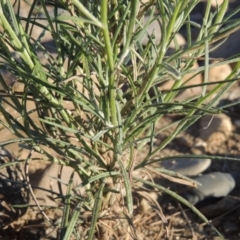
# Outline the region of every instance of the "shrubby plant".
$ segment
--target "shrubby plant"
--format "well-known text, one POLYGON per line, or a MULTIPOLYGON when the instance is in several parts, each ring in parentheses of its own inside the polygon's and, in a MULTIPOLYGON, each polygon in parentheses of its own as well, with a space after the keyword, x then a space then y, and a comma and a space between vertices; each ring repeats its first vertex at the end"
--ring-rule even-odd
MULTIPOLYGON (((62 239, 70 239, 76 232, 77 227, 82 226, 82 238, 94 239, 94 236, 111 238, 117 235, 122 226, 128 226, 129 232, 135 236, 133 220, 135 215, 133 199, 134 188, 142 184, 167 193, 193 209, 204 221, 209 222, 199 211, 175 193, 133 173, 144 168, 151 175, 150 168, 151 164, 162 160, 153 157, 180 133, 185 130, 205 114, 220 112, 214 106, 221 96, 232 84, 238 76, 239 59, 224 60, 213 65, 209 64, 209 50, 213 44, 219 44, 238 28, 238 21, 232 21, 225 14, 229 2, 225 0, 214 13, 210 13, 210 1, 208 1, 202 25, 192 22, 189 15, 199 1, 195 0, 164 1, 115 1, 89 1, 68 0, 32 1, 28 18, 21 17, 19 5, 21 1, 2 0, 0 4, 0 24, 1 28, 0 45, 1 69, 10 72, 23 86, 22 92, 15 92, 11 85, 6 85, 2 76, 0 80, 6 94, 1 94, 1 102, 12 107, 18 114, 19 118, 14 118, 2 104, 0 109, 4 119, 0 123, 15 134, 15 139, 2 140, 1 145, 5 146, 17 142, 26 144, 32 151, 42 154, 41 159, 72 167, 82 180, 81 190, 85 193, 81 196, 74 194, 75 187, 69 183, 68 193, 73 193, 65 196, 60 235, 62 239), (204 83, 200 84, 203 88, 201 95, 175 103, 174 98, 182 90, 197 86, 186 86, 182 79, 189 72, 204 73, 204 83), (155 130, 155 125, 164 115, 177 112, 182 114, 182 120, 175 122, 175 131, 164 141, 155 147, 153 143, 156 135, 160 132, 155 130), (236 61, 236 67, 228 77, 215 85, 211 91, 207 91, 208 79, 208 68, 236 61), (148 34, 149 42, 143 47, 141 43, 141 39, 150 23, 156 18, 160 20, 161 32, 161 40, 159 44, 155 44, 158 33, 148 34), (183 27, 187 28, 187 44, 183 47, 179 47, 174 35, 183 27), (52 42, 55 47, 56 58, 40 39, 49 32, 53 38, 52 42), (174 84, 169 91, 161 92, 157 86, 168 79, 174 79, 174 84), (137 159, 136 155, 147 143, 150 147, 143 159, 137 159), (36 39, 30 37, 35 26, 42 28, 42 34, 36 39), (204 57, 204 67, 192 69, 194 63, 199 57, 204 57), (199 27, 199 34, 194 42, 191 38, 191 26, 199 27), (85 211, 91 211, 91 217, 84 223, 80 216, 85 211), (38 114, 39 122, 32 121, 31 116, 32 111, 38 114), (30 112, 27 106, 30 101, 37 107, 30 112), (169 56, 170 42, 175 42, 175 48, 169 56), (141 21, 146 15, 150 16, 147 22, 141 21), (45 57, 43 62, 39 57, 40 52, 45 57), (39 19, 47 20, 47 24, 42 24, 39 19)), ((29 155, 28 161, 36 161, 29 155)))

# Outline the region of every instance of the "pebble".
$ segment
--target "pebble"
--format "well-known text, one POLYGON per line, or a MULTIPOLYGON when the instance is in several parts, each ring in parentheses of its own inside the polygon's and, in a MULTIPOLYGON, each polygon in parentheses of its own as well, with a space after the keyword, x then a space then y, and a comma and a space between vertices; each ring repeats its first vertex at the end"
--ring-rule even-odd
POLYGON ((233 129, 231 120, 227 115, 223 114, 219 114, 215 115, 206 115, 201 118, 200 123, 200 136, 198 136, 209 144, 215 145, 218 146, 222 144, 230 135, 233 129))
MULTIPOLYGON (((43 28, 36 25, 34 25, 33 29, 31 32, 31 37, 36 40, 37 39, 38 39, 42 34, 44 35, 41 37, 41 41, 47 41, 51 39, 52 39, 52 35, 50 31, 46 31, 44 34, 43 33, 43 28)), ((19 17, 20 15, 23 19, 24 18, 28 17, 29 12, 32 6, 32 5, 30 2, 29 4, 24 1, 19 1, 20 4, 14 4, 14 11, 17 12, 19 11, 19 17), (19 10, 18 8, 19 5, 19 10)), ((36 20, 37 23, 43 25, 43 26, 47 26, 49 21, 42 19, 40 20, 36 20)), ((50 14, 53 12, 52 7, 48 6, 47 7, 47 8, 50 14)), ((26 22, 25 20, 21 22, 24 27, 26 26, 26 22)), ((33 28, 32 27, 32 24, 29 24, 29 29, 33 28)), ((33 15, 37 13, 35 12, 33 12, 33 15)), ((30 33, 30 32, 31 31, 27 32, 30 33)))
POLYGON ((141 201, 140 199, 138 210, 142 213, 147 213, 149 212, 154 208, 150 205, 156 205, 157 200, 158 196, 157 193, 153 192, 149 192, 151 193, 145 193, 145 194, 141 196, 141 201))
POLYGON ((202 175, 202 176, 193 179, 201 184, 201 186, 183 193, 182 196, 186 199, 192 204, 194 205, 210 198, 218 198, 226 196, 232 191, 236 184, 234 179, 232 175, 227 173, 216 172, 212 172, 212 173, 202 175))
MULTIPOLYGON (((159 23, 160 21, 160 19, 154 19, 146 28, 146 33, 142 33, 144 34, 139 38, 141 38, 140 43, 143 45, 147 45, 147 44, 149 41, 149 37, 153 35, 154 33, 154 37, 153 40, 157 46, 160 43, 162 35, 161 34, 161 28, 159 23)), ((175 34, 175 38, 179 46, 182 46, 186 44, 186 42, 184 38, 181 34, 177 33, 175 34)), ((145 16, 142 21, 142 24, 145 25, 149 20, 150 16, 145 16)), ((175 44, 172 40, 169 47, 174 48, 175 48, 175 44)))
MULTIPOLYGON (((211 4, 211 6, 215 8, 219 6, 223 3, 224 0, 210 0, 211 4)), ((202 2, 207 2, 207 0, 202 0, 202 2)))
MULTIPOLYGON (((208 82, 216 82, 225 80, 232 71, 232 69, 229 64, 225 64, 223 65, 218 66, 210 68, 209 67, 208 76, 208 82)), ((218 84, 211 84, 213 85, 208 85, 207 88, 209 90, 213 89, 218 84)), ((214 61, 210 64, 214 64, 218 62, 214 61)))
MULTIPOLYGON (((187 99, 188 98, 201 94, 202 88, 200 85, 199 87, 189 88, 183 91, 180 91, 178 95, 175 99, 176 100, 181 102, 182 101, 187 99)), ((202 83, 202 76, 200 73, 196 75, 195 76, 195 72, 191 73, 189 73, 183 76, 182 81, 182 85, 184 86, 188 86, 200 84, 202 83)), ((174 80, 169 80, 159 86, 159 89, 162 91, 170 90, 173 86, 175 82, 174 80)), ((196 61, 191 68, 193 70, 197 70, 199 67, 198 63, 196 61)))
MULTIPOLYGON (((38 179, 39 177, 39 181, 37 184, 37 188, 33 188, 34 192, 35 195, 39 203, 39 204, 43 204, 47 206, 58 206, 59 204, 59 198, 56 202, 54 199, 55 198, 62 193, 64 197, 65 196, 67 191, 67 188, 71 174, 72 174, 73 170, 71 167, 63 166, 62 172, 60 176, 58 174, 60 166, 57 164, 51 164, 39 174, 38 179), (55 194, 50 193, 49 191, 51 191, 55 193, 55 194), (58 188, 60 184, 61 188, 58 188), (41 188, 43 189, 38 189, 41 188)), ((74 176, 73 181, 73 185, 76 186, 80 184, 81 180, 77 173, 75 173, 74 176)), ((36 204, 35 203, 32 199, 32 204, 36 204)))
POLYGON ((185 159, 167 160, 165 160, 161 162, 161 166, 167 169, 178 173, 187 176, 195 176, 201 173, 207 169, 210 165, 211 163, 211 159, 201 159, 193 158, 191 159, 187 158, 185 159))

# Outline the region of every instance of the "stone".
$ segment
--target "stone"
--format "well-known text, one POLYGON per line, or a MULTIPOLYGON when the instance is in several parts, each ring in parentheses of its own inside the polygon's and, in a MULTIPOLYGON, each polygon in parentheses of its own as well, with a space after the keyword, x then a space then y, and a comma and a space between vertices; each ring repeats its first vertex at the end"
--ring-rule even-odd
MULTIPOLYGON (((29 24, 29 29, 28 27, 29 32, 28 32, 29 34, 31 30, 31 36, 34 40, 38 39, 42 34, 41 41, 47 41, 51 39, 52 39, 52 35, 50 31, 46 31, 43 35, 43 28, 34 24, 34 27, 32 24, 29 24), (32 32, 31 29, 31 27, 32 28, 32 32)), ((32 6, 33 2, 33 0, 28 1, 28 4, 27 1, 18 1, 18 3, 14 5, 14 8, 16 14, 19 11, 19 16, 23 18, 27 18, 30 10, 32 6)), ((48 25, 48 21, 43 19, 39 20, 36 20, 37 23, 43 25, 43 26, 47 26, 48 25)), ((54 13, 53 12, 53 7, 47 6, 47 8, 50 14, 54 13)), ((25 28, 26 24, 26 21, 24 20, 21 22, 24 28, 25 28)), ((37 12, 35 10, 33 11, 33 15, 32 17, 34 18, 37 12)), ((16 3, 16 1, 12 1, 12 3, 16 3)), ((45 19, 45 15, 40 17, 44 17, 45 19)))
POLYGON ((157 200, 158 196, 157 193, 153 192, 148 192, 150 193, 140 194, 141 198, 140 202, 139 203, 138 210, 142 213, 148 213, 153 210, 153 207, 150 205, 155 205, 157 204, 157 200))
POLYGON ((167 169, 178 173, 187 176, 195 176, 201 173, 207 169, 210 165, 211 163, 211 159, 200 159, 194 158, 190 159, 186 158, 187 159, 183 159, 167 160, 161 161, 161 166, 167 169))
MULTIPOLYGON (((192 77, 196 74, 194 73, 189 73, 185 75, 184 74, 182 81, 183 84, 184 82, 186 86, 194 85, 196 84, 200 84, 202 83, 202 79, 201 74, 199 74, 194 77, 192 77), (188 79, 193 78, 190 80, 188 79)), ((163 84, 159 87, 162 91, 171 89, 175 82, 174 80, 170 80, 172 81, 167 81, 167 82, 163 84)), ((196 62, 195 62, 192 67, 191 69, 193 70, 197 70, 199 67, 198 63, 196 62)))
POLYGON ((205 200, 213 198, 220 198, 228 195, 234 188, 236 184, 234 178, 231 174, 227 173, 216 172, 212 172, 212 173, 202 175, 202 176, 194 178, 194 180, 200 183, 201 185, 194 189, 189 190, 183 193, 182 196, 192 204, 194 205, 205 200))
MULTIPOLYGON (((223 3, 224 0, 211 0, 209 1, 211 2, 211 6, 215 8, 219 6, 223 3)), ((210 0, 208 0, 201 0, 202 2, 206 2, 210 0)))
POLYGON ((215 144, 219 146, 220 145, 229 137, 233 129, 231 119, 226 115, 222 113, 223 114, 213 115, 206 115, 201 118, 200 123, 200 133, 199 137, 205 141, 209 144, 215 144))
MULTIPOLYGON (((196 75, 196 73, 194 72, 186 74, 182 78, 182 86, 189 86, 189 87, 189 88, 179 92, 175 99, 176 100, 181 102, 185 100, 194 96, 200 95, 202 91, 202 87, 200 86, 194 87, 190 87, 191 85, 197 85, 202 83, 202 76, 200 73, 196 75)), ((175 80, 171 79, 158 86, 161 91, 166 91, 170 90, 173 86, 175 82, 175 80)), ((196 62, 195 62, 192 67, 192 70, 197 70, 199 67, 198 63, 196 62)))
MULTIPOLYGON (((42 204, 46 206, 58 206, 61 199, 53 200, 58 196, 64 197, 65 196, 67 192, 67 188, 72 172, 74 171, 73 168, 67 166, 63 166, 62 171, 59 177, 60 167, 58 164, 52 164, 46 167, 46 169, 42 170, 38 177, 38 183, 36 178, 35 176, 36 187, 32 186, 35 195, 40 205, 42 204)), ((77 186, 78 185, 82 182, 78 174, 75 172, 73 180, 73 186, 77 186)), ((81 193, 83 192, 81 189, 77 192, 81 193)), ((36 204, 35 203, 32 199, 32 204, 36 204)))
MULTIPOLYGON (((226 79, 228 75, 232 72, 232 69, 229 64, 226 64, 218 66, 210 68, 209 67, 208 76, 208 80, 209 84, 211 81, 212 83, 215 82, 222 81, 226 79)), ((209 90, 213 89, 216 85, 217 84, 207 85, 207 90, 209 90)), ((216 61, 211 63, 212 64, 216 63, 216 61)))
MULTIPOLYGON (((149 40, 149 36, 155 35, 154 36, 153 40, 157 46, 160 43, 162 35, 161 36, 160 17, 158 20, 157 18, 152 21, 153 22, 148 23, 148 24, 146 28, 146 33, 143 33, 142 37, 141 35, 140 38, 140 43, 143 45, 147 45, 147 44, 149 40)), ((186 44, 186 42, 184 38, 180 33, 176 33, 175 36, 175 38, 179 46, 182 46, 186 44)), ((144 25, 148 22, 150 17, 149 16, 145 16, 141 22, 144 25)), ((172 40, 169 47, 174 48, 176 47, 174 41, 172 40)))
MULTIPOLYGON (((232 72, 232 68, 229 64, 226 64, 218 66, 210 68, 209 67, 208 74, 208 83, 220 82, 226 79, 228 75, 232 72)), ((176 97, 175 99, 180 102, 188 98, 199 95, 202 93, 202 88, 203 87, 200 86, 191 88, 185 90, 176 97)), ((198 74, 194 77, 195 73, 189 73, 183 77, 183 83, 185 82, 187 83, 183 86, 188 86, 200 84, 202 83, 204 78, 203 74, 198 74), (189 82, 188 80, 192 77, 193 77, 189 82)), ((207 91, 209 91, 213 89, 217 84, 218 83, 215 84, 207 85, 207 91)), ((197 70, 199 66, 196 62, 192 68, 193 70, 195 69, 197 70)), ((172 86, 174 82, 170 80, 168 84, 172 83, 171 84, 171 86, 172 86)), ((170 88, 171 87, 166 85, 164 90, 166 90, 166 87, 170 88)), ((214 61, 211 64, 217 63, 215 62, 214 61)))

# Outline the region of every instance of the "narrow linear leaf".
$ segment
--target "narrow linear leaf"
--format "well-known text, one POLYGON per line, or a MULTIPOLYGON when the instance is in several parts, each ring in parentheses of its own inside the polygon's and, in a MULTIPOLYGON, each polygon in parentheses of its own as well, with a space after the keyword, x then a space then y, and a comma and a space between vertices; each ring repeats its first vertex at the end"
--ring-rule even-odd
POLYGON ((133 211, 133 203, 131 187, 131 183, 124 166, 121 160, 118 160, 118 162, 120 166, 122 173, 124 181, 124 184, 126 192, 126 196, 128 211, 130 216, 132 215, 133 211))
MULTIPOLYGON (((73 229, 75 224, 74 221, 75 221, 74 219, 71 223, 71 219, 69 222, 71 198, 71 192, 73 187, 73 183, 74 171, 73 171, 70 177, 67 189, 66 196, 64 204, 63 212, 63 216, 62 219, 60 236, 64 239, 63 236, 66 235, 71 235, 73 229), (68 232, 69 230, 69 234, 68 232)), ((78 207, 76 208, 80 210, 80 206, 76 206, 78 207)))
POLYGON ((72 233, 76 224, 76 223, 79 219, 80 212, 83 204, 84 203, 80 202, 76 205, 78 206, 74 209, 73 214, 71 220, 70 220, 66 230, 66 232, 64 236, 63 240, 70 240, 72 235, 72 233))
POLYGON ((90 228, 88 235, 88 240, 92 240, 95 232, 95 229, 98 217, 99 217, 99 213, 101 205, 103 198, 102 200, 103 191, 105 184, 106 183, 102 183, 100 186, 99 190, 98 190, 96 195, 93 209, 92 214, 92 218, 90 228))

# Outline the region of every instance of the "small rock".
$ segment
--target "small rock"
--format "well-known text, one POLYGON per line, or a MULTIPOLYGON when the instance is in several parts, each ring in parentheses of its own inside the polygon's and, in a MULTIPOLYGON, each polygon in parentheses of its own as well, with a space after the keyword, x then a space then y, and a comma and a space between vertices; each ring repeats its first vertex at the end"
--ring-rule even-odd
MULTIPOLYGON (((19 15, 21 18, 25 18, 29 16, 28 15, 32 6, 33 2, 32 0, 28 3, 27 3, 24 1, 19 1, 19 4, 14 4, 14 11, 17 12, 19 11, 19 15)), ((30 22, 29 27, 29 29, 33 28, 31 32, 31 37, 36 40, 36 38, 37 40, 40 36, 44 31, 44 29, 36 24, 31 24, 30 22)), ((50 31, 46 31, 42 37, 41 38, 42 41, 46 41, 50 39, 52 39, 52 35, 50 31)), ((43 19, 38 20, 36 17, 36 22, 41 25, 46 26, 48 25, 48 21, 43 19)), ((49 10, 50 15, 53 15, 53 8, 48 6, 47 5, 48 12, 49 10)), ((27 22, 26 20, 22 20, 22 22, 21 22, 24 28, 25 28, 27 22)), ((36 16, 36 12, 34 10, 33 13, 32 17, 33 19, 35 14, 36 16)), ((27 33, 30 34, 30 31, 27 33)), ((46 18, 46 16, 43 17, 46 18)), ((36 8, 35 9, 36 11, 36 8)))
POLYGON ((234 179, 232 175, 227 173, 216 172, 212 172, 214 173, 205 174, 199 177, 193 179, 201 184, 201 186, 183 193, 182 196, 194 205, 210 198, 218 198, 226 196, 232 191, 236 184, 234 179))
MULTIPOLYGON (((230 65, 226 64, 215 67, 211 68, 210 68, 208 72, 208 82, 216 82, 225 80, 227 77, 232 71, 230 65)), ((209 90, 213 89, 216 85, 217 84, 212 84, 214 85, 208 85, 207 88, 209 90)))
POLYGON ((196 138, 195 141, 195 142, 192 147, 191 150, 192 153, 196 155, 204 154, 205 150, 207 146, 207 143, 200 138, 196 138))
POLYGON ((200 122, 201 131, 200 134, 200 138, 201 138, 205 141, 210 144, 215 144, 220 145, 228 138, 232 131, 232 125, 231 120, 227 115, 223 114, 220 114, 216 115, 207 115, 203 116, 200 122))
POLYGON ((161 166, 162 166, 167 169, 181 174, 187 176, 195 176, 201 173, 207 169, 210 165, 211 163, 211 159, 199 159, 195 158, 189 159, 185 159, 167 160, 161 161, 161 166))
MULTIPOLYGON (((180 91, 176 97, 175 100, 180 101, 180 102, 197 95, 201 94, 202 88, 201 86, 195 87, 190 87, 191 85, 195 85, 203 83, 202 82, 202 75, 200 74, 194 75, 196 74, 194 71, 193 73, 189 73, 183 76, 182 81, 182 86, 190 86, 189 87, 189 88, 183 91, 180 91)), ((170 90, 173 86, 175 83, 175 81, 173 80, 168 80, 159 86, 159 89, 162 91, 170 90)), ((199 67, 198 63, 196 62, 195 62, 191 69, 196 69, 196 71, 199 67)))
POLYGON ((147 193, 143 195, 142 194, 142 198, 139 204, 139 211, 142 213, 146 213, 152 210, 154 208, 151 205, 151 204, 154 205, 156 204, 158 196, 155 192, 149 192, 151 193, 147 193))
MULTIPOLYGON (((220 6, 223 2, 225 0, 210 0, 211 3, 211 6, 215 8, 218 6, 220 6)), ((204 2, 208 2, 206 0, 202 0, 204 2)), ((208 1, 209 1, 209 0, 208 0, 208 1)))
MULTIPOLYGON (((140 43, 146 46, 149 40, 149 36, 155 35, 153 36, 155 37, 153 40, 157 46, 160 43, 162 35, 161 36, 161 31, 160 22, 162 21, 159 19, 161 18, 153 20, 146 28, 146 34, 145 32, 141 38, 140 43)), ((186 42, 184 38, 181 34, 177 33, 175 34, 175 38, 179 46, 182 46, 186 44, 186 42)), ((149 16, 145 16, 142 22, 143 26, 144 25, 149 21, 149 16)), ((172 48, 175 48, 175 44, 173 40, 170 44, 171 49, 172 48)))
MULTIPOLYGON (((33 188, 35 196, 39 202, 39 204, 43 204, 47 206, 58 206, 59 199, 56 201, 53 199, 60 195, 62 197, 66 195, 67 187, 73 170, 71 167, 63 166, 62 171, 59 177, 59 173, 60 165, 56 164, 50 164, 46 169, 42 171, 42 173, 39 177, 39 181, 36 187, 38 188, 33 188)), ((75 173, 74 176, 73 180, 74 186, 76 186, 80 184, 81 180, 77 173, 75 173)), ((35 204, 35 203, 32 199, 32 203, 35 204)))
MULTIPOLYGON (((223 142, 225 142, 227 138, 226 139, 226 135, 222 132, 216 132, 212 134, 209 138, 207 142, 208 143, 205 149, 206 152, 212 153, 218 151, 220 146, 221 146, 223 142)), ((220 150, 219 152, 221 152, 220 150)))

